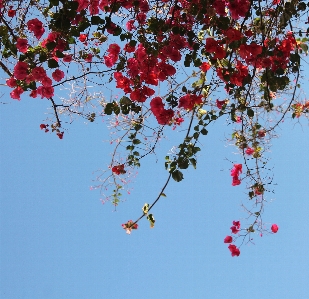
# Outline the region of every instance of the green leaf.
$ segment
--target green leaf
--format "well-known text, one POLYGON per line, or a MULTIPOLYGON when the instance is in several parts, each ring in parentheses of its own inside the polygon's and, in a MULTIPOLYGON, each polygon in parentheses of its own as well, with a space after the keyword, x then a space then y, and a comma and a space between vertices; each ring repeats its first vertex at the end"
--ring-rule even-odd
POLYGON ((301 43, 300 45, 301 49, 306 53, 304 54, 308 54, 308 45, 304 43, 301 43))
POLYGON ((100 22, 104 21, 98 16, 92 16, 91 19, 91 24, 94 25, 98 25, 102 23, 100 22))
POLYGON ((48 62, 48 67, 51 68, 55 68, 59 67, 59 65, 57 61, 53 59, 49 59, 48 62))
POLYGON ((178 171, 180 170, 176 170, 172 172, 172 178, 177 182, 181 182, 179 181, 183 180, 183 176, 182 172, 178 171))
POLYGON ((39 60, 41 62, 45 62, 47 60, 47 56, 46 53, 42 52, 44 53, 40 53, 39 60))
POLYGON ((56 43, 54 42, 50 42, 46 44, 46 47, 48 51, 51 51, 56 47, 56 43))
POLYGON ((105 114, 110 115, 113 113, 113 103, 108 103, 105 107, 104 112, 105 114))
POLYGON ((134 143, 136 145, 141 143, 142 142, 138 139, 134 139, 133 141, 133 145, 134 143))
POLYGON ((208 132, 204 127, 201 131, 202 136, 203 135, 207 135, 208 133, 208 132))
POLYGON ((195 158, 191 158, 190 161, 191 165, 195 168, 193 169, 196 169, 196 164, 197 162, 195 158))
POLYGON ((249 117, 253 117, 254 115, 254 111, 252 109, 248 108, 247 110, 247 114, 249 117))
POLYGON ((149 214, 147 217, 147 218, 150 223, 150 228, 153 228, 154 226, 155 220, 153 214, 149 214))
POLYGON ((145 203, 142 209, 144 214, 148 214, 149 206, 149 204, 147 203, 145 203))

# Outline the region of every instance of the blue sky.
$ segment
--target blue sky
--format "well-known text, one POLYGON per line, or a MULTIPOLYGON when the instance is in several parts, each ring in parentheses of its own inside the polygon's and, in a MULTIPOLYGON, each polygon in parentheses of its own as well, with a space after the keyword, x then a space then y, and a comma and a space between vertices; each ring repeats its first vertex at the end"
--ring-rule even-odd
MULTIPOLYGON (((151 230, 147 221, 143 218, 138 229, 128 236, 120 225, 128 220, 139 217, 144 203, 153 201, 167 175, 161 157, 157 163, 154 155, 144 161, 127 200, 118 206, 116 213, 110 203, 102 204, 98 191, 90 191, 94 170, 108 166, 111 148, 105 141, 108 133, 104 124, 99 121, 89 124, 78 121, 72 125, 62 141, 52 134, 46 134, 38 128, 45 118, 47 101, 25 98, 18 102, 3 96, 1 100, 0 111, 0 138, 1 142, 0 159, 0 222, 0 299, 106 298, 111 299, 136 298, 197 298, 274 298, 308 298, 309 291, 308 222, 309 207, 307 190, 309 162, 308 155, 309 144, 307 123, 300 124, 287 120, 278 131, 282 138, 273 141, 271 166, 274 170, 275 193, 267 196, 274 201, 267 204, 263 219, 268 224, 276 223, 280 226, 277 234, 254 237, 255 245, 242 245, 240 258, 232 258, 223 239, 229 232, 232 220, 243 220, 246 216, 239 206, 246 198, 244 186, 232 187, 229 171, 232 165, 225 158, 237 161, 232 147, 225 147, 225 134, 231 134, 222 123, 213 127, 208 136, 204 138, 197 170, 190 169, 184 172, 185 181, 178 183, 172 182, 167 189, 166 194, 153 210, 157 225, 151 230)), ((160 144, 160 153, 166 153, 178 141, 173 139, 160 144)))

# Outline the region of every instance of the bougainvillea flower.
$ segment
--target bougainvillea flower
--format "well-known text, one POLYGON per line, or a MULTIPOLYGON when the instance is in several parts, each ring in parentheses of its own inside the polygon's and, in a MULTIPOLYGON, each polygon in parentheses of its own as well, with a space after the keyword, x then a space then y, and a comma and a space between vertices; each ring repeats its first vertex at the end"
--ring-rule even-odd
POLYGON ((124 164, 120 164, 122 165, 117 165, 112 167, 112 172, 118 175, 126 173, 126 171, 124 169, 124 164))
POLYGON ((222 109, 225 104, 226 104, 226 101, 225 100, 221 101, 217 99, 216 101, 216 105, 218 109, 222 109))
POLYGON ((28 73, 28 64, 26 62, 18 61, 15 67, 14 68, 14 74, 15 78, 19 80, 23 80, 27 77, 28 73))
POLYGON ((13 90, 10 94, 10 95, 12 99, 20 100, 20 95, 25 91, 19 86, 13 90))
POLYGON ((58 69, 56 70, 52 73, 52 75, 53 79, 58 82, 62 80, 64 77, 64 72, 58 69))
POLYGON ((233 221, 233 225, 239 228, 240 228, 240 221, 233 221))
POLYGON ((63 139, 64 132, 58 132, 57 135, 59 138, 59 139, 63 139))
POLYGON ((19 51, 23 53, 26 53, 28 49, 28 41, 27 39, 19 38, 17 40, 16 46, 19 51))
POLYGON ((246 148, 245 152, 247 155, 252 155, 254 153, 254 149, 249 147, 247 147, 247 150, 246 148))
POLYGON ((240 227, 234 226, 233 226, 230 228, 232 233, 235 234, 236 234, 240 231, 239 228, 240 227))
POLYGON ((43 27, 43 23, 36 18, 31 20, 30 20, 27 22, 28 30, 34 33, 34 36, 38 39, 40 39, 41 38, 45 31, 45 29, 43 27))
POLYGON ((242 164, 234 164, 234 166, 232 170, 231 171, 231 176, 238 176, 241 172, 242 174, 242 164))
POLYGON ((241 255, 240 254, 240 251, 235 245, 231 244, 228 246, 229 251, 230 250, 232 257, 237 256, 241 255))
POLYGON ((233 238, 230 236, 226 236, 224 240, 224 243, 232 243, 233 242, 233 238))
POLYGON ((274 233, 278 233, 277 232, 279 228, 277 224, 273 224, 271 227, 271 231, 274 233))

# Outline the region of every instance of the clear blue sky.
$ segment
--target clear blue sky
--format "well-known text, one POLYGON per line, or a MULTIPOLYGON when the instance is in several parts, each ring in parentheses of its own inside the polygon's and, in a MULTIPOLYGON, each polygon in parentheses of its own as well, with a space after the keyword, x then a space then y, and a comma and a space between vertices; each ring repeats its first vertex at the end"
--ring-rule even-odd
MULTIPOLYGON (((309 299, 309 259, 308 254, 309 226, 308 179, 309 165, 308 150, 309 146, 308 125, 294 125, 288 121, 282 124, 281 139, 275 140, 272 149, 273 159, 270 164, 274 169, 275 193, 267 197, 275 200, 267 205, 263 219, 267 224, 276 223, 281 227, 276 235, 255 236, 256 245, 244 245, 238 258, 232 258, 223 239, 229 233, 232 220, 242 220, 246 215, 240 208, 241 201, 246 199, 244 186, 231 187, 230 165, 224 158, 237 159, 232 153, 233 148, 224 146, 224 127, 218 124, 204 140, 197 170, 188 170, 182 183, 172 182, 166 193, 168 198, 163 198, 152 211, 157 221, 155 229, 150 229, 147 220, 141 221, 139 229, 130 235, 126 235, 120 224, 140 216, 142 205, 154 199, 167 175, 161 160, 155 165, 155 157, 150 157, 139 171, 131 196, 114 212, 111 204, 102 205, 98 191, 90 191, 92 172, 99 168, 104 168, 109 162, 111 148, 103 141, 106 137, 105 124, 98 122, 86 125, 81 121, 73 124, 62 140, 51 134, 46 134, 39 129, 48 103, 44 100, 23 98, 19 103, 4 96, 0 108, 1 171, 0 192, 1 197, 0 222, 1 259, 0 270, 0 299, 106 298, 110 299, 215 298, 233 298, 246 299, 269 298, 276 299, 291 298, 309 299)), ((172 141, 160 145, 162 154, 170 149, 172 141)))

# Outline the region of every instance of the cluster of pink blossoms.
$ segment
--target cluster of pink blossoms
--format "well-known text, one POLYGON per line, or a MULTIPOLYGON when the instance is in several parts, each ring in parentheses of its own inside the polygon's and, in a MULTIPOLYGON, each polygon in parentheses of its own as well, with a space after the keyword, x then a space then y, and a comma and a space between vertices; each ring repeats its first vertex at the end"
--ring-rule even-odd
POLYGON ((242 173, 242 164, 234 164, 234 166, 231 171, 231 175, 233 178, 232 182, 232 186, 236 186, 241 184, 241 180, 239 178, 240 173, 242 173))
MULTIPOLYGON (((232 256, 239 256, 240 254, 240 249, 235 246, 237 245, 229 244, 228 248, 230 251, 232 256)), ((237 234, 240 230, 240 221, 233 221, 233 226, 231 228, 233 234, 237 234)), ((226 236, 224 240, 224 243, 232 243, 233 241, 233 237, 231 236, 226 236)))

